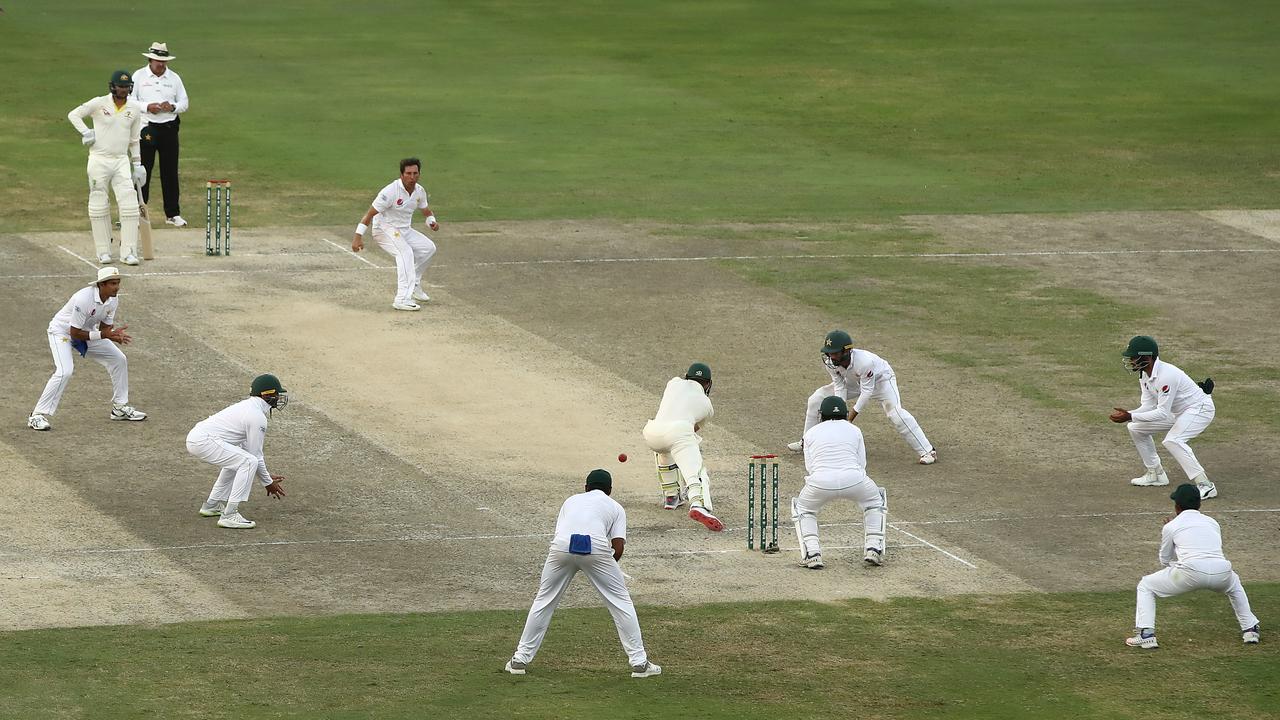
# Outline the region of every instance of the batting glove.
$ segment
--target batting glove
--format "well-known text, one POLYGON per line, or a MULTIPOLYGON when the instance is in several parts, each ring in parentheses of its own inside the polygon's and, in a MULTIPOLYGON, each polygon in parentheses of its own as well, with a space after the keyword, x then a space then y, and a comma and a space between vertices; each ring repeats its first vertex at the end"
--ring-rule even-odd
POLYGON ((147 177, 146 171, 143 165, 139 164, 135 164, 133 167, 133 180, 135 184, 141 185, 146 183, 147 177))
POLYGON ((87 129, 82 135, 82 145, 87 146, 93 145, 95 141, 95 131, 92 129, 87 129))

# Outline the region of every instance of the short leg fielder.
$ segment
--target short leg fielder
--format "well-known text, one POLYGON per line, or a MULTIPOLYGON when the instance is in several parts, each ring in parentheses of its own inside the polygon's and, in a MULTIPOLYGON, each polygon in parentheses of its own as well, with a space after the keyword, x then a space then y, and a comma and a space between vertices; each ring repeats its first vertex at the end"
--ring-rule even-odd
POLYGON ((114 193, 119 211, 121 238, 120 257, 137 256, 140 213, 137 192, 134 186, 128 158, 124 156, 113 158, 90 154, 87 169, 89 186, 88 211, 96 252, 99 256, 110 255, 111 227, 108 187, 114 193))
POLYGON ((187 439, 187 450, 192 456, 221 468, 220 472, 209 494, 208 502, 242 503, 248 500, 259 466, 259 459, 251 453, 244 449, 205 434, 192 432, 187 439))
MULTIPOLYGON (((1217 572, 1208 573, 1185 567, 1168 567, 1143 577, 1137 587, 1137 597, 1135 627, 1155 629, 1156 598, 1176 596, 1198 589, 1207 589, 1226 595, 1237 618, 1241 630, 1246 631, 1260 624, 1257 616, 1253 614, 1247 596, 1237 573, 1229 569, 1230 563, 1224 563, 1224 568, 1217 572)), ((1212 571, 1219 568, 1204 568, 1212 571)))
POLYGON ((512 660, 526 664, 531 663, 540 648, 554 612, 574 576, 579 570, 583 571, 609 608, 621 642, 632 668, 645 665, 648 659, 643 643, 637 615, 620 567, 611 555, 597 553, 580 555, 551 550, 543 567, 539 589, 529 612, 521 638, 512 660))
POLYGON ((376 227, 373 232, 374 239, 383 250, 395 258, 397 273, 397 289, 395 303, 410 304, 414 301, 414 293, 421 287, 421 279, 437 250, 436 246, 428 237, 414 229, 390 228, 376 227))
POLYGON ((1142 421, 1130 421, 1127 426, 1144 466, 1149 470, 1159 468, 1161 464, 1153 439, 1154 435, 1167 431, 1162 443, 1177 462, 1190 480, 1195 482, 1198 477, 1205 474, 1205 470, 1198 461, 1188 442, 1201 434, 1215 418, 1216 410, 1213 402, 1207 402, 1197 408, 1182 413, 1172 420, 1142 421))
MULTIPOLYGON (((47 416, 55 413, 74 372, 73 350, 68 336, 49 334, 49 343, 55 366, 54 371, 46 385, 33 413, 47 416)), ((85 355, 105 367, 111 379, 113 390, 112 405, 123 406, 128 404, 129 392, 127 357, 111 340, 102 339, 87 341, 88 348, 85 355)))
POLYGON ((809 558, 821 555, 817 515, 826 504, 834 500, 847 499, 857 503, 864 513, 864 545, 866 552, 864 559, 870 564, 881 565, 885 550, 885 531, 888 511, 886 490, 867 478, 849 487, 838 489, 823 489, 806 484, 799 495, 792 500, 792 517, 798 539, 800 557, 802 564, 809 558))
MULTIPOLYGON (((934 448, 925 435, 918 422, 902 405, 900 395, 895 376, 891 375, 880 379, 877 383, 875 391, 869 399, 879 402, 884 413, 894 428, 922 460, 932 452, 934 448)), ((836 395, 836 386, 832 383, 819 388, 810 396, 807 402, 804 428, 806 432, 819 422, 819 409, 824 398, 836 395)))

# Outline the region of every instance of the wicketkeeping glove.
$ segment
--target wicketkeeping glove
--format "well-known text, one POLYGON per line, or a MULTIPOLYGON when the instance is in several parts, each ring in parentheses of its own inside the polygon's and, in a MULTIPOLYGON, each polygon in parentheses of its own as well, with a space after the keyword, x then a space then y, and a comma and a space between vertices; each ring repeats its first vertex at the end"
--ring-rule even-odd
POLYGON ((1211 395, 1214 388, 1214 383, 1212 377, 1207 377, 1204 381, 1196 383, 1206 394, 1211 395))

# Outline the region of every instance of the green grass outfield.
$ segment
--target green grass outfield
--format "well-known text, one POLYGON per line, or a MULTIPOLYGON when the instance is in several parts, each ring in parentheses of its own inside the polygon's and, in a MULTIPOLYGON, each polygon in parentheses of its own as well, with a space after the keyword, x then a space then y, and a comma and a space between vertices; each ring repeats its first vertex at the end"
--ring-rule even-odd
POLYGON ((193 101, 182 128, 187 216, 199 219, 205 177, 230 177, 237 182, 237 223, 249 224, 355 222, 377 189, 395 176, 398 157, 416 152, 428 159, 426 182, 443 217, 455 220, 536 218, 827 219, 902 213, 1273 207, 1280 194, 1280 89, 1275 68, 1280 67, 1280 5, 1270 0, 1183 0, 1137 3, 1091 0, 620 2, 613 1, 424 3, 412 0, 351 4, 292 0, 150 3, 131 10, 80 0, 8 4, 0 18, 0 64, 9 80, 0 119, 0 229, 72 229, 84 226, 84 152, 64 114, 104 88, 112 69, 141 67, 140 51, 154 38, 169 42, 193 101))
MULTIPOLYGON (((1280 709, 1280 642, 1268 634, 1259 646, 1243 646, 1225 597, 1206 591, 1159 602, 1160 650, 1142 652, 1123 645, 1133 611, 1133 592, 965 597, 942 600, 902 599, 884 602, 726 604, 674 609, 641 607, 641 625, 653 659, 664 666, 663 676, 633 681, 605 609, 560 610, 529 675, 515 678, 500 671, 518 639, 525 615, 515 612, 353 616, 19 632, 0 636, 0 713, 5 718, 367 718, 933 718, 1272 719, 1280 709)), ((1280 584, 1247 584, 1257 612, 1280 605, 1280 584)))

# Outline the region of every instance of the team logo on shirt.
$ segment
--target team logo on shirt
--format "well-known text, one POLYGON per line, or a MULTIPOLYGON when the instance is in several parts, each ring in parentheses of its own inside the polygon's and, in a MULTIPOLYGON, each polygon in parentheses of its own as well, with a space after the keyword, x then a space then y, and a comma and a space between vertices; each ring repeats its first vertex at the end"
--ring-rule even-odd
POLYGON ((89 314, 91 317, 95 315, 96 313, 96 308, 95 308, 91 310, 89 314))
POLYGON ((1164 385, 1161 390, 1162 393, 1167 393, 1169 389, 1169 385, 1164 385))
POLYGON ((404 202, 403 198, 399 198, 395 201, 397 206, 402 206, 404 202))
POLYGON ((868 378, 872 377, 872 372, 870 369, 866 375, 868 378))

